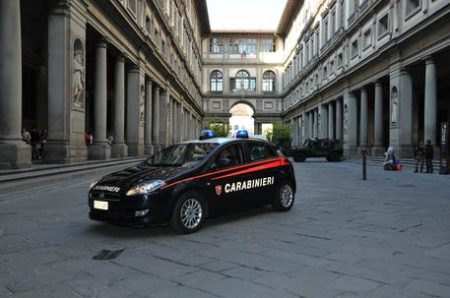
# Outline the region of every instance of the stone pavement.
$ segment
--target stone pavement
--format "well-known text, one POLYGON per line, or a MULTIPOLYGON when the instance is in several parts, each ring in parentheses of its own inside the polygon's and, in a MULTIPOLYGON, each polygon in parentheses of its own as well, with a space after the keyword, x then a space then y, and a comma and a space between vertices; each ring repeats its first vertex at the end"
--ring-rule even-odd
POLYGON ((86 200, 87 188, 91 180, 117 168, 101 169, 82 175, 61 174, 56 181, 42 177, 42 182, 29 186, 26 181, 18 182, 14 188, 0 188, 0 297, 312 297, 450 297, 450 176, 415 174, 408 172, 383 172, 377 167, 369 166, 368 181, 361 181, 361 167, 354 163, 328 163, 318 158, 295 164, 298 187, 295 205, 289 213, 274 213, 268 207, 208 220, 202 230, 192 235, 176 235, 167 227, 136 229, 88 221, 86 200), (116 259, 101 262, 91 258, 103 249, 125 249, 116 259))

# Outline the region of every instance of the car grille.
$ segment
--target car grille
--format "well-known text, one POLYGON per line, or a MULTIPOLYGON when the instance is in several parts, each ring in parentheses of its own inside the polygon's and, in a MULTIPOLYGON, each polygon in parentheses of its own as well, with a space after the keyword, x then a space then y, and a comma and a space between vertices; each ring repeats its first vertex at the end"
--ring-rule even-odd
POLYGON ((90 198, 93 199, 97 199, 107 201, 115 202, 119 202, 121 199, 121 195, 117 193, 106 192, 102 191, 92 191, 90 194, 90 198))

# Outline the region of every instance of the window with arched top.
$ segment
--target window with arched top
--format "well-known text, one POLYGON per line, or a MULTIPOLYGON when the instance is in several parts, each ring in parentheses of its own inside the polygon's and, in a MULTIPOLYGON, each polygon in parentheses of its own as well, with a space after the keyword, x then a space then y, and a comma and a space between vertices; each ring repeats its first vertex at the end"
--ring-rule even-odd
POLYGON ((263 73, 262 87, 262 91, 267 93, 274 92, 275 90, 276 76, 274 72, 272 71, 267 71, 263 73))
POLYGON ((236 89, 241 90, 248 90, 250 85, 250 76, 248 72, 244 70, 242 70, 238 72, 236 76, 236 86, 235 84, 236 89))
POLYGON ((210 88, 211 92, 222 92, 223 90, 223 76, 222 72, 216 70, 211 73, 210 80, 210 88))

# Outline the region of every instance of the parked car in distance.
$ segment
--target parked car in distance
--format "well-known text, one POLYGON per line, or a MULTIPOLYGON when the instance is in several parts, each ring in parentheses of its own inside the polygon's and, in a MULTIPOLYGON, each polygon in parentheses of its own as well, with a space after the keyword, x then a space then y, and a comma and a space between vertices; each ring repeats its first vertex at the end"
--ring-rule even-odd
POLYGON ((343 156, 343 149, 341 144, 339 140, 323 139, 308 139, 304 142, 303 147, 297 148, 292 148, 292 156, 295 162, 305 162, 306 158, 313 157, 326 157, 327 161, 334 162, 341 161, 343 156))

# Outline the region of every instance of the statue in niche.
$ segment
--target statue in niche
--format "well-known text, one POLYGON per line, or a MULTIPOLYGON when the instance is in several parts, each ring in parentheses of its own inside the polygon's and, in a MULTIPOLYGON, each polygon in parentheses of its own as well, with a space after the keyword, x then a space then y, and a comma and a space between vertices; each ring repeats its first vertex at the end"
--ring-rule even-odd
POLYGON ((140 116, 140 121, 144 121, 145 119, 145 103, 144 105, 145 93, 144 87, 145 86, 141 85, 141 93, 139 106, 140 116))
POLYGON ((79 108, 83 108, 83 95, 85 82, 84 78, 85 74, 85 71, 83 55, 83 50, 79 48, 74 50, 74 58, 73 81, 73 106, 79 108))
POLYGON ((398 96, 397 88, 395 87, 393 87, 391 91, 391 106, 392 104, 391 111, 391 122, 392 124, 396 124, 398 121, 398 113, 399 109, 398 96))

